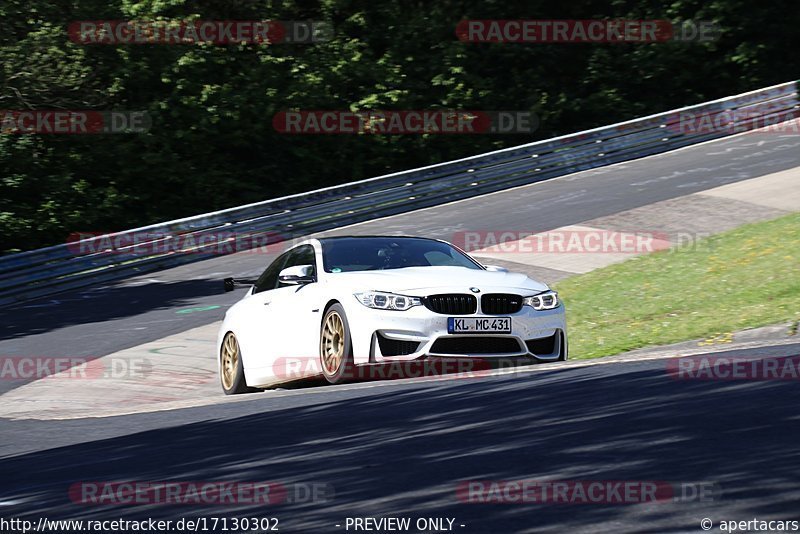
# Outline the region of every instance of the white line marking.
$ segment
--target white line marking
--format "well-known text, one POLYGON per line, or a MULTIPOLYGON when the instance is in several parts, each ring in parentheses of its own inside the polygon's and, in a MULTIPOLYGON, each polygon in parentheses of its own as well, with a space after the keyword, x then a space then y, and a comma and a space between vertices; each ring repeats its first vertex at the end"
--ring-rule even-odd
POLYGON ((49 300, 49 301, 45 303, 22 306, 23 309, 38 308, 52 307, 60 304, 60 300, 49 300))

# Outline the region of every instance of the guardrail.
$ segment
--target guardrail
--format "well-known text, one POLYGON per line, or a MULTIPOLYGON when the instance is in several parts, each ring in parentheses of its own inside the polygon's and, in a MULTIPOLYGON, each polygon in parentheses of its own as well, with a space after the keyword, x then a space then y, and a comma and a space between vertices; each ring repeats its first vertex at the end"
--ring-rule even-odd
POLYGON ((660 153, 795 118, 800 116, 797 81, 604 127, 439 164, 153 225, 0 257, 0 304, 10 304, 92 284, 102 283, 205 259, 219 254, 219 244, 191 246, 187 237, 194 237, 197 244, 213 234, 223 232, 240 237, 266 235, 292 237, 536 182, 580 171, 660 153), (170 248, 170 241, 179 239, 182 245, 170 248), (712 127, 729 121, 729 128, 712 127), (143 241, 141 236, 150 236, 150 241, 143 241))

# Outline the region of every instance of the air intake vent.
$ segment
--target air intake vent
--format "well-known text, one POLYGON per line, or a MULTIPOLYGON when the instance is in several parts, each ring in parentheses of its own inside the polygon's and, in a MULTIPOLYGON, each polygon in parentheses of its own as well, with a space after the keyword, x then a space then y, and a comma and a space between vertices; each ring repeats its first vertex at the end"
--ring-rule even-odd
POLYGON ((390 339, 378 334, 377 336, 381 354, 384 356, 396 356, 412 354, 419 348, 420 343, 413 341, 390 339))
POLYGON ((530 340, 525 341, 528 351, 536 355, 541 355, 543 356, 550 355, 555 351, 556 339, 556 335, 548 337, 530 340))
POLYGON ((507 337, 492 337, 471 336, 467 337, 448 337, 440 338, 435 342, 430 350, 431 353, 438 354, 472 355, 477 354, 496 354, 517 353, 522 352, 520 345, 516 339, 507 337))

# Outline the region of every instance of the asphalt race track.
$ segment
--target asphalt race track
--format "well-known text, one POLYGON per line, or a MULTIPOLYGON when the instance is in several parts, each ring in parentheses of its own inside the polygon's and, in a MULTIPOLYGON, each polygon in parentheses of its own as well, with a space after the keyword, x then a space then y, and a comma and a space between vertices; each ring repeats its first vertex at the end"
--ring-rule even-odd
MULTIPOLYGON (((257 393, 252 401, 215 406, 212 414, 204 408, 112 419, 38 423, 30 421, 4 425, 4 452, 17 455, 0 460, 1 471, 7 515, 58 518, 164 518, 230 516, 279 518, 282 532, 340 532, 347 517, 366 516, 451 517, 461 532, 697 531, 702 517, 718 520, 773 516, 793 510, 799 497, 800 453, 785 444, 789 434, 797 435, 799 393, 794 382, 712 382, 669 379, 663 359, 650 362, 602 365, 521 375, 410 384, 397 382, 374 388, 328 387, 276 399, 257 393), (278 481, 284 484, 319 484, 335 496, 327 502, 229 507, 182 505, 75 505, 66 495, 74 481, 109 481, 214 480, 278 481), (592 504, 476 504, 459 502, 456 492, 459 482, 473 480, 524 480, 578 479, 709 483, 716 489, 702 501, 602 505, 592 504)), ((753 349, 736 354, 775 357, 800 354, 800 343, 769 349, 753 349)))
MULTIPOLYGON (((698 531, 701 518, 739 520, 792 514, 800 497, 800 453, 785 444, 800 433, 799 394, 794 381, 740 382, 676 380, 669 377, 663 359, 577 367, 539 366, 536 372, 444 381, 399 381, 252 394, 212 406, 107 418, 54 421, 0 420, 0 515, 52 519, 83 518, 278 517, 281 532, 345 532, 346 517, 453 517, 456 532, 698 531), (71 502, 67 492, 75 481, 272 481, 285 485, 321 485, 331 498, 269 506, 121 505, 90 506, 71 502), (713 484, 712 500, 632 504, 481 504, 460 502, 456 490, 461 481, 521 479, 635 481, 713 484)), ((472 229, 551 229, 727 184, 800 166, 800 136, 748 134, 477 198, 361 224, 332 233, 378 234, 399 232, 451 239, 454 232, 472 229)), ((270 255, 239 253, 136 278, 120 283, 34 301, 0 312, 0 355, 101 356, 218 320, 241 293, 222 293, 221 277, 257 275, 270 260, 270 255)), ((739 351, 752 357, 800 355, 800 343, 739 351)), ((0 381, 0 395, 25 382, 0 381)))

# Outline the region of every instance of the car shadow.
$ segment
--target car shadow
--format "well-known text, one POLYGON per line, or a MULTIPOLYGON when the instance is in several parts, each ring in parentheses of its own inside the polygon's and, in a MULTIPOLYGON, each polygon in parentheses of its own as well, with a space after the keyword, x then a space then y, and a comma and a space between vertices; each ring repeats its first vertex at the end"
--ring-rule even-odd
POLYGON ((138 285, 114 284, 87 291, 65 293, 0 310, 0 395, 42 377, 17 378, 16 364, 8 362, 19 358, 53 362, 57 360, 73 365, 207 324, 220 319, 228 307, 241 297, 245 289, 224 293, 222 280, 199 279, 174 282, 145 282, 138 285))
MULTIPOLYGON (((365 364, 352 367, 347 372, 347 379, 344 383, 353 384, 380 381, 389 381, 411 379, 449 380, 481 378, 497 371, 507 371, 547 362, 528 356, 483 358, 479 357, 466 358, 426 356, 412 360, 365 364)), ((318 373, 279 383, 263 389, 270 390, 281 390, 300 389, 330 385, 320 371, 318 373)), ((296 360, 304 365, 311 365, 315 369, 319 369, 318 359, 303 359, 296 360)), ((287 369, 292 365, 286 364, 287 369)))
MULTIPOLYGON (((91 290, 71 291, 23 303, 0 310, 0 340, 11 339, 37 334, 73 325, 89 324, 138 315, 155 310, 175 308, 205 297, 225 296, 222 280, 201 280, 143 283, 138 285, 112 284, 91 290)), ((233 301, 235 297, 225 299, 233 301)), ((239 298, 242 293, 236 292, 239 298)))

